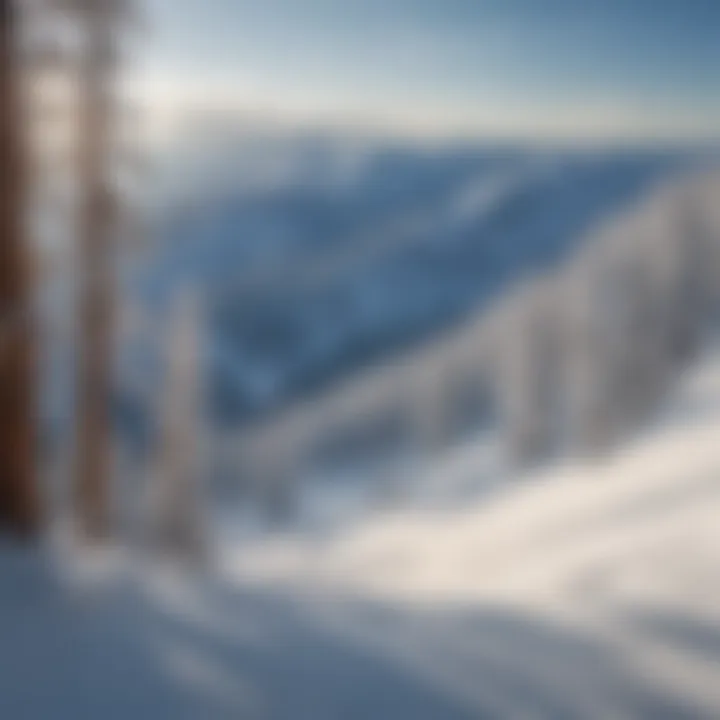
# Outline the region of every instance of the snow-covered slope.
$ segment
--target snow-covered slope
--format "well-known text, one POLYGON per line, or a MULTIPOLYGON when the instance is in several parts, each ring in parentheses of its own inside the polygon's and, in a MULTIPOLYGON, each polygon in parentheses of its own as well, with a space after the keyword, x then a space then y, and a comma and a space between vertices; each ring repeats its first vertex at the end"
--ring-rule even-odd
MULTIPOLYGON (((489 698, 497 700, 497 717, 544 717, 714 717, 720 710, 720 611, 720 528, 720 349, 708 349, 702 362, 680 383, 661 418, 638 439, 604 460, 568 464, 489 489, 490 493, 460 509, 394 511, 372 517, 330 538, 293 536, 227 550, 224 570, 239 582, 298 587, 306 591, 412 608, 433 618, 423 633, 416 624, 388 618, 388 626, 356 626, 352 615, 340 610, 334 619, 349 632, 368 633, 388 652, 412 655, 441 674, 451 661, 459 676, 452 678, 481 704, 489 698), (502 661, 521 655, 530 676, 569 703, 574 694, 580 708, 561 715, 524 705, 521 696, 487 682, 471 659, 487 656, 502 661), (575 668, 569 647, 566 657, 549 643, 545 657, 531 639, 500 618, 510 611, 598 643, 597 667, 587 667, 587 657, 575 668), (607 669, 601 667, 605 652, 616 658, 618 674, 638 678, 676 700, 636 714, 606 687, 607 669), (499 620, 459 626, 451 649, 442 616, 451 609, 458 614, 497 613, 499 620)), ((485 450, 479 447, 475 465, 470 450, 440 460, 425 472, 448 484, 478 474, 485 450)))
MULTIPOLYGON (((317 537, 289 536, 254 548, 240 547, 236 558, 228 558, 232 566, 256 576, 302 577, 323 578, 340 587, 346 583, 356 592, 385 594, 423 601, 436 599, 471 600, 499 592, 516 592, 526 580, 536 595, 540 581, 557 593, 578 564, 586 566, 590 558, 609 550, 606 560, 611 561, 613 545, 623 553, 633 544, 644 545, 647 540, 665 541, 668 529, 672 536, 687 536, 689 528, 703 541, 703 522, 712 520, 720 498, 720 444, 720 349, 714 347, 674 391, 663 414, 638 438, 604 459, 571 462, 515 478, 513 482, 491 483, 485 494, 462 509, 386 511, 375 515, 318 546, 317 537), (465 572, 472 565, 478 572, 465 572)), ((470 444, 443 455, 419 472, 447 485, 487 474, 487 447, 483 444, 470 444)))
MULTIPOLYGON (((716 718, 720 712, 720 572, 720 541, 717 519, 720 508, 720 351, 710 348, 701 364, 682 381, 665 414, 643 437, 601 463, 567 466, 528 477, 458 511, 393 513, 370 519, 335 537, 303 537, 226 548, 218 577, 183 579, 123 560, 101 578, 76 573, 75 565, 56 564, 52 556, 25 555, 7 546, 0 548, 0 716, 11 718, 157 718, 280 720, 354 718, 442 720, 489 718, 592 718, 657 719, 716 718)), ((464 458, 443 458, 426 471, 441 478, 476 468, 468 449, 464 458)))

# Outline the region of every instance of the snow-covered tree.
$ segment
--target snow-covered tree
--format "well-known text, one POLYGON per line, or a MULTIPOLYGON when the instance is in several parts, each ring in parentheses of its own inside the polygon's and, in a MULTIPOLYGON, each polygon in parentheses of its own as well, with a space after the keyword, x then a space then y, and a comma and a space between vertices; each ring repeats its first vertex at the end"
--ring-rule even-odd
POLYGON ((205 516, 205 503, 201 457, 203 431, 200 419, 200 375, 197 300, 188 294, 178 302, 170 329, 166 366, 165 385, 163 389, 156 462, 150 480, 146 504, 147 520, 147 537, 152 549, 164 555, 183 560, 198 561, 206 557, 208 552, 208 530, 205 516))
POLYGON ((554 288, 550 280, 535 280, 524 285, 499 311, 494 318, 492 344, 496 349, 495 378, 501 427, 501 431, 504 435, 510 461, 521 465, 542 459, 552 452, 557 439, 558 421, 557 411, 559 358, 557 340, 558 325, 554 305, 554 288))

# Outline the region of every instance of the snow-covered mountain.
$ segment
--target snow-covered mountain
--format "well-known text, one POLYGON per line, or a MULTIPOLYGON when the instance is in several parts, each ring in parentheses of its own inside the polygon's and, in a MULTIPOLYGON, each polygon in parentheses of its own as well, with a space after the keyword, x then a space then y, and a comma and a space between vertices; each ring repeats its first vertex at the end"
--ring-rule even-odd
POLYGON ((281 142, 267 140, 206 147, 173 169, 196 178, 164 204, 158 232, 161 238, 154 267, 145 280, 146 297, 157 299, 188 283, 200 288, 207 310, 207 371, 214 417, 235 424, 263 415, 311 393, 365 365, 429 339, 484 307, 522 277, 557 264, 596 224, 629 205, 658 182, 698 161, 697 153, 663 151, 537 151, 513 148, 452 147, 431 149, 397 145, 345 143, 314 137, 281 142))
MULTIPOLYGON (((323 493, 347 492, 342 479, 354 478, 360 495, 396 493, 398 467, 426 459, 469 436, 477 444, 489 432, 495 441, 495 456, 504 458, 485 473, 496 478, 523 466, 573 454, 603 454, 635 434, 655 413, 679 375, 717 328, 720 268, 720 219, 717 214, 718 173, 709 172, 670 181, 618 216, 593 228, 561 265, 532 280, 517 281, 493 302, 453 329, 379 366, 369 367, 246 430, 225 433, 215 455, 231 468, 232 485, 248 488, 252 499, 272 512, 297 514, 307 485, 326 475, 330 481, 323 493)), ((419 491, 415 479, 405 487, 413 497, 419 491)))

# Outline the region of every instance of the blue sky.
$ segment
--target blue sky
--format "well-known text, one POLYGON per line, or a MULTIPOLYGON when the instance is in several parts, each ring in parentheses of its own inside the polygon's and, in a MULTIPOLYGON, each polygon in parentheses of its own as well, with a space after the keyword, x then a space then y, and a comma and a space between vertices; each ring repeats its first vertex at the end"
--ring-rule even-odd
POLYGON ((688 136, 720 133, 720 0, 147 0, 152 32, 146 43, 144 77, 158 103, 179 98, 235 112, 267 113, 289 121, 328 121, 358 125, 369 124, 422 133, 551 136, 688 136))

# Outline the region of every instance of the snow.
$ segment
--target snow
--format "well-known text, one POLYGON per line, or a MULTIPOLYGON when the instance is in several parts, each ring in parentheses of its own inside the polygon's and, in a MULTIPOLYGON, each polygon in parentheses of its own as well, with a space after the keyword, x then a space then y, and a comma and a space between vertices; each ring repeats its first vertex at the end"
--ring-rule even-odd
MULTIPOLYGON (((703 362, 682 380, 663 417, 614 456, 592 462, 573 462, 491 487, 461 508, 397 510, 371 514, 342 532, 322 536, 299 533, 272 541, 245 539, 223 549, 218 568, 199 577, 149 563, 125 552, 83 560, 54 549, 24 551, 8 546, 0 547, 0 717, 7 718, 389 718, 660 718, 717 717, 720 712, 720 542, 717 520, 720 504, 720 350, 710 348, 703 362)), ((468 445, 424 468, 425 477, 467 483, 488 459, 488 448, 468 445)))
POLYGON ((398 511, 375 515, 320 549, 314 539, 306 543, 301 536, 261 544, 256 548, 233 548, 225 560, 232 571, 248 578, 302 579, 310 576, 354 593, 415 601, 473 601, 514 593, 525 584, 536 600, 541 585, 559 597, 574 583, 576 571, 595 563, 596 556, 610 563, 616 547, 621 557, 648 545, 672 544, 678 538, 703 538, 703 521, 712 518, 720 492, 715 482, 720 464, 720 351, 712 350, 710 357, 683 382, 669 401, 668 409, 642 436, 610 457, 587 461, 573 461, 508 482, 492 481, 486 444, 469 444, 450 453, 416 477, 420 486, 430 481, 447 486, 486 488, 481 498, 461 509, 398 511))
MULTIPOLYGON (((592 462, 576 462, 529 476, 459 510, 395 512, 372 518, 343 535, 326 542, 296 537, 233 550, 225 558, 225 571, 243 583, 277 584, 366 602, 387 604, 406 613, 391 620, 393 639, 382 637, 382 643, 407 643, 416 629, 401 629, 410 612, 435 616, 447 613, 513 613, 585 638, 606 652, 615 654, 626 678, 636 677, 694 707, 693 713, 715 716, 719 710, 720 616, 715 599, 720 595, 720 546, 717 519, 720 508, 720 352, 713 349, 701 367, 683 380, 665 415, 640 438, 614 456, 592 462)), ((505 643, 514 641, 515 628, 488 620, 480 634, 462 638, 477 653, 509 652, 505 643)), ((537 658, 548 667, 536 669, 536 682, 544 673, 558 681, 562 702, 570 702, 563 652, 537 658)), ((458 473, 467 474, 467 448, 461 462, 453 456, 435 466, 434 473, 452 483, 458 473)), ((431 639, 423 638, 424 645, 411 652, 442 667, 442 654, 431 639)), ((587 713, 609 718, 601 696, 592 701, 583 694, 587 713)), ((587 669, 581 683, 594 684, 594 672, 587 669)), ((673 707, 665 708, 670 717, 689 716, 673 707)), ((464 670, 470 686, 474 676, 472 665, 464 670)), ((529 638, 520 639, 521 655, 529 638)), ((343 615, 342 624, 354 622, 343 615)))

